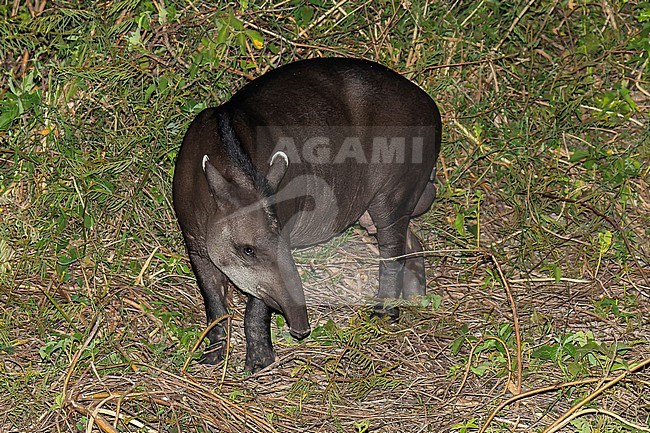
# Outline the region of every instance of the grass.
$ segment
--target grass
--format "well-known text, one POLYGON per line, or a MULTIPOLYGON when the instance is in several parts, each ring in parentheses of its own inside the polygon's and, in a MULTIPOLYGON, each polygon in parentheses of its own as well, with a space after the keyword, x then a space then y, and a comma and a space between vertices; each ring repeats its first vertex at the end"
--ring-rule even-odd
POLYGON ((649 430, 650 288, 649 100, 650 8, 647 3, 564 1, 397 2, 243 1, 220 5, 130 0, 106 3, 41 1, 0 3, 0 270, 0 431, 184 431, 279 431, 365 432, 376 431, 492 431, 640 432, 649 430), (352 307, 336 301, 371 294, 376 288, 376 264, 372 241, 356 227, 326 246, 299 252, 296 257, 305 282, 314 334, 302 344, 290 340, 279 317, 273 331, 281 361, 255 377, 243 374, 242 301, 234 294, 229 362, 213 368, 187 362, 204 326, 203 310, 170 204, 173 163, 185 128, 200 109, 221 103, 252 77, 295 59, 329 55, 358 56, 380 61, 412 79, 434 96, 444 116, 443 150, 439 163, 439 196, 431 212, 414 222, 427 251, 429 295, 419 308, 405 308, 397 325, 373 321, 362 306, 352 307))

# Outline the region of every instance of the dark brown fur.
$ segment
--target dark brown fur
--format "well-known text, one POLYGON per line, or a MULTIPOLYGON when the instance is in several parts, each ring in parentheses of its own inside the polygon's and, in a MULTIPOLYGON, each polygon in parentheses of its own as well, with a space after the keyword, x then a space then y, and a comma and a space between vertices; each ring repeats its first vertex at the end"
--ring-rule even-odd
MULTIPOLYGON (((367 212, 362 222, 375 228, 381 258, 378 300, 378 311, 393 314, 395 309, 383 309, 384 300, 423 295, 425 290, 424 262, 421 257, 391 260, 406 253, 422 251, 421 245, 408 227, 410 219, 428 210, 435 196, 435 163, 440 149, 441 121, 437 106, 426 93, 398 74, 378 64, 363 60, 333 58, 301 61, 274 70, 249 83, 221 106, 204 110, 191 124, 179 152, 174 179, 174 206, 185 240, 193 269, 204 299, 209 322, 226 313, 224 287, 228 279, 249 295, 245 320, 247 343, 246 368, 254 372, 273 362, 275 356, 270 340, 269 322, 272 309, 284 313, 292 333, 298 338, 307 336, 309 329, 302 287, 289 248, 324 242, 349 227, 367 212), (405 135, 407 150, 416 155, 415 139, 422 140, 421 158, 407 157, 402 161, 371 161, 371 156, 381 156, 373 139, 383 134, 405 135), (320 134, 328 138, 331 154, 328 160, 314 161, 306 143, 320 134), (284 137, 292 137, 296 149, 283 148, 289 159, 288 166, 282 157, 272 159, 284 137), (335 156, 349 156, 335 162, 335 156)), ((221 357, 222 328, 216 327, 208 335, 214 351, 206 356, 206 362, 217 362, 221 357)))

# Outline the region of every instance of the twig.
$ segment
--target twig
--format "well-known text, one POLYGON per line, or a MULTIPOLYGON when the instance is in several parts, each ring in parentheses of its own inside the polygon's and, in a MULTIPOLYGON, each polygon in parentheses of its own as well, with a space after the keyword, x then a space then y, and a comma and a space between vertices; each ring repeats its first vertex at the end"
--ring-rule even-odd
POLYGON ((644 368, 650 364, 650 357, 642 362, 631 368, 613 379, 608 381, 603 385, 599 387, 579 403, 575 405, 548 427, 543 433, 551 433, 557 431, 564 420, 569 418, 572 414, 576 412, 586 404, 602 394, 606 390, 617 384, 628 376, 628 375, 644 368))
POLYGON ((511 279, 510 282, 513 283, 545 283, 562 282, 566 282, 582 284, 586 284, 593 283, 593 280, 580 279, 564 277, 561 277, 558 279, 547 277, 540 277, 538 278, 531 278, 511 279))
POLYGON ((90 410, 86 407, 80 404, 73 401, 68 402, 72 407, 74 409, 81 414, 88 417, 91 421, 95 423, 99 429, 105 433, 119 433, 119 431, 112 426, 108 421, 104 419, 101 415, 90 410))
POLYGON ((485 0, 481 0, 481 1, 474 9, 464 20, 460 25, 459 27, 462 28, 464 28, 467 23, 477 12, 483 5, 485 2, 485 0))
POLYGON ((316 20, 311 23, 304 29, 299 32, 298 38, 302 38, 304 36, 312 29, 318 25, 322 22, 331 14, 335 11, 347 1, 345 0, 341 0, 316 20))
MULTIPOLYGON (((603 381, 603 378, 592 378, 557 384, 525 392, 512 397, 501 404, 491 412, 483 425, 477 433, 485 433, 485 432, 490 424, 495 418, 497 414, 507 406, 519 400, 536 395, 565 388, 593 383, 598 383, 603 381)), ((650 365, 650 357, 617 377, 613 378, 606 378, 605 381, 610 381, 604 386, 598 389, 594 392, 601 390, 598 394, 622 380, 629 374, 640 370, 650 365)), ((548 430, 543 433, 549 433, 548 430)))
POLYGON ((583 201, 574 199, 561 197, 546 193, 542 193, 541 196, 552 199, 579 205, 585 207, 597 216, 603 219, 611 225, 614 229, 620 233, 628 251, 632 257, 639 273, 646 283, 650 285, 650 282, 646 276, 644 271, 641 267, 634 253, 634 251, 630 243, 621 226, 612 218, 599 211, 592 205, 583 201))
MULTIPOLYGON (((580 107, 583 108, 601 113, 605 113, 606 112, 611 114, 615 114, 618 117, 624 119, 626 118, 626 116, 620 113, 609 111, 604 110, 596 107, 590 106, 581 103, 580 107)), ((626 119, 638 126, 643 127, 645 126, 645 124, 631 117, 630 117, 626 119)))
POLYGON ((484 336, 477 341, 472 347, 467 364, 463 378, 459 387, 454 396, 454 397, 458 397, 465 385, 471 369, 472 359, 473 355, 479 344, 487 340, 494 340, 498 342, 503 346, 508 362, 508 377, 507 381, 506 392, 508 390, 508 386, 511 382, 512 370, 512 361, 507 346, 503 340, 495 336, 484 336))
POLYGON ((536 0, 530 0, 528 4, 521 11, 511 25, 507 31, 506 34, 493 50, 494 51, 498 51, 507 38, 508 39, 510 35, 514 29, 518 24, 525 14, 535 1, 536 0))
POLYGON ((642 79, 643 73, 648 63, 648 59, 647 57, 643 64, 640 68, 637 77, 635 81, 635 85, 639 91, 640 91, 647 96, 650 97, 650 92, 649 92, 644 88, 640 85, 640 83, 642 79))
POLYGON ((647 432, 650 432, 650 429, 648 428, 632 422, 624 418, 619 415, 607 410, 600 408, 588 408, 578 412, 568 419, 564 420, 562 423, 552 430, 553 432, 557 431, 565 426, 574 419, 584 415, 595 413, 596 414, 603 414, 608 416, 614 418, 620 422, 636 430, 647 432))
MULTIPOLYGON (((411 42, 411 47, 410 47, 406 62, 406 67, 409 68, 416 63, 416 57, 420 55, 415 51, 419 51, 420 46, 417 42, 418 37, 420 28, 418 24, 418 20, 415 20, 415 23, 412 35, 411 42)), ((424 5, 422 12, 422 16, 426 18, 429 1, 427 0, 424 5)))
MULTIPOLYGON (((131 424, 139 430, 146 429, 147 433, 156 433, 157 430, 147 427, 145 423, 131 416, 108 409, 97 407, 93 410, 91 410, 77 402, 71 401, 70 404, 76 411, 89 418, 89 424, 86 431, 91 431, 93 422, 98 426, 98 428, 106 433, 116 433, 119 431, 105 419, 102 415, 107 415, 112 416, 115 420, 114 422, 116 426, 117 420, 121 420, 126 424, 131 424)), ((112 395, 107 398, 117 397, 112 395)), ((120 399, 125 396, 119 396, 120 399)), ((159 399, 156 403, 160 403, 159 399)))
POLYGON ((495 256, 491 253, 487 253, 495 266, 501 280, 510 304, 513 317, 513 326, 516 340, 517 372, 517 393, 520 394, 522 389, 522 377, 523 373, 522 358, 522 348, 520 331, 517 310, 510 286, 495 256))
POLYGON ((144 286, 143 281, 143 277, 153 258, 159 248, 157 245, 146 260, 134 282, 134 285, 144 286))
POLYGON ((589 378, 591 379, 586 379, 553 385, 528 391, 514 396, 502 403, 492 411, 481 428, 479 429, 478 433, 484 433, 493 420, 495 419, 497 414, 507 406, 522 399, 548 392, 570 387, 600 382, 603 378, 589 378))
POLYGON ((62 394, 64 403, 67 399, 66 393, 67 394, 68 385, 74 370, 81 356, 85 350, 94 338, 98 330, 101 321, 99 315, 96 315, 94 319, 93 318, 93 323, 90 331, 84 342, 81 346, 75 353, 71 362, 70 366, 68 368, 63 385, 62 394))
POLYGON ((484 59, 473 61, 460 62, 456 63, 452 63, 433 65, 428 66, 418 71, 421 73, 432 70, 439 69, 456 67, 460 67, 469 66, 492 62, 502 60, 510 59, 516 57, 515 55, 505 55, 503 56, 495 57, 491 57, 484 59))
MULTIPOLYGON (((228 328, 230 327, 230 323, 231 315, 227 314, 219 317, 209 324, 203 331, 199 337, 190 351, 180 371, 190 379, 190 380, 195 381, 188 372, 187 369, 191 362, 195 353, 198 349, 199 346, 213 328, 218 325, 224 320, 228 320, 228 328)), ((226 342, 228 342, 230 338, 226 338, 226 342)), ((209 343, 213 344, 216 342, 211 342, 209 343)), ((228 343, 226 343, 227 347, 228 349, 228 343)))
POLYGON ((464 126, 455 119, 454 120, 453 122, 457 127, 463 134, 467 138, 472 141, 475 145, 480 146, 480 140, 473 134, 464 126))

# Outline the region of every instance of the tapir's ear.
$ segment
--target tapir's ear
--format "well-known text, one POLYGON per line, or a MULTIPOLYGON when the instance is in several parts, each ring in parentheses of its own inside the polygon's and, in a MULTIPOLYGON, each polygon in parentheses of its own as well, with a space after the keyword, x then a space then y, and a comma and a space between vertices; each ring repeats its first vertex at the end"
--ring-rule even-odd
POLYGON ((281 151, 277 151, 271 158, 270 163, 270 168, 268 172, 266 177, 269 184, 274 191, 276 191, 281 181, 286 173, 289 163, 288 157, 286 153, 281 151))
POLYGON ((230 187, 228 180, 224 178, 218 170, 210 163, 207 155, 204 155, 202 162, 202 167, 206 177, 212 195, 215 200, 221 201, 227 198, 230 187))

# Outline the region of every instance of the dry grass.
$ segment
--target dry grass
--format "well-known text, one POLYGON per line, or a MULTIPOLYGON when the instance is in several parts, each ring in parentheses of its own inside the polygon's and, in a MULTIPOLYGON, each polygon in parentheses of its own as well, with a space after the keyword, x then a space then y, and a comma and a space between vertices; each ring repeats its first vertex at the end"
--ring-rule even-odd
MULTIPOLYGON (((192 53, 212 50, 202 36, 215 36, 215 19, 225 16, 225 8, 182 5, 180 19, 143 30, 143 49, 126 50, 127 42, 138 7, 123 7, 104 43, 127 61, 112 66, 122 78, 98 78, 100 65, 77 71, 61 66, 60 73, 95 83, 76 94, 56 78, 42 84, 50 108, 69 121, 68 131, 53 117, 60 139, 42 134, 41 128, 2 135, 0 213, 11 250, 12 273, 2 275, 0 330, 2 384, 6 391, 0 395, 0 431, 282 432, 559 431, 650 431, 650 220, 647 65, 636 57, 648 54, 625 44, 639 32, 634 5, 526 2, 496 11, 489 2, 442 5, 424 3, 380 5, 367 1, 352 7, 339 1, 317 8, 311 22, 295 31, 294 5, 287 2, 258 4, 253 12, 231 5, 245 27, 264 35, 264 48, 259 52, 248 38, 239 50, 233 42, 192 77, 192 53), (439 169, 439 197, 430 213, 413 223, 427 250, 429 296, 421 306, 404 307, 398 324, 369 319, 364 305, 376 288, 376 246, 358 227, 326 245, 295 253, 305 286, 314 335, 301 343, 293 342, 281 327, 273 326, 279 361, 257 375, 245 375, 241 299, 234 292, 229 354, 224 364, 212 367, 186 362, 203 326, 203 306, 185 258, 169 202, 171 157, 192 114, 181 108, 187 99, 220 103, 246 79, 293 59, 336 54, 376 59, 406 74, 434 96, 444 114, 445 135, 439 169), (88 250, 61 272, 61 251, 54 244, 37 244, 41 213, 57 207, 56 179, 70 173, 65 170, 51 174, 27 163, 65 155, 66 145, 88 150, 86 174, 107 160, 116 164, 104 176, 118 185, 111 199, 96 206, 95 229, 61 232, 88 250), (187 79, 170 93, 144 103, 115 83, 147 86, 175 73, 187 79), (598 106, 609 91, 624 87, 638 110, 598 106), (18 156, 18 139, 29 136, 28 156, 18 156), (555 359, 539 357, 543 347, 558 350, 555 359), (636 171, 615 166, 642 162, 636 171), (621 179, 607 177, 620 169, 621 179)), ((28 62, 19 56, 6 60, 16 77, 28 73, 28 62)), ((52 17, 44 1, 27 9, 52 17)), ((103 196, 79 193, 89 201, 103 196)), ((32 125, 24 115, 17 126, 32 125)), ((65 200, 76 201, 74 190, 65 200)))

